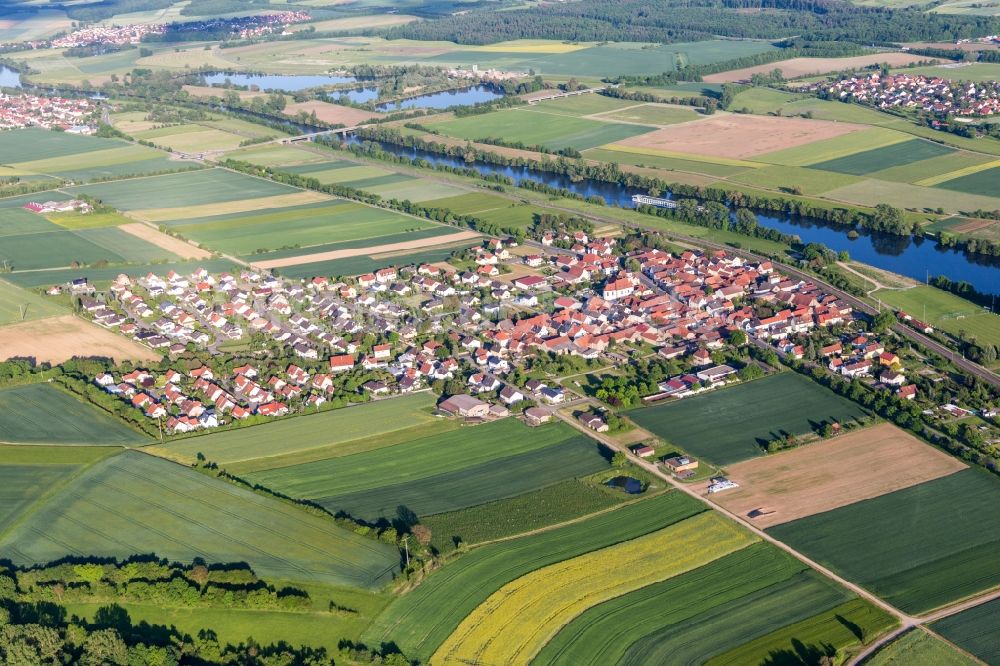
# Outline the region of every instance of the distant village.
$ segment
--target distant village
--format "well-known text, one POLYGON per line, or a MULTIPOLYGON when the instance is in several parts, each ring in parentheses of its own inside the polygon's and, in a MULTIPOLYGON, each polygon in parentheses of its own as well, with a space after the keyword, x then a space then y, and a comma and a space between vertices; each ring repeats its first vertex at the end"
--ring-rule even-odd
POLYGON ((69 99, 58 97, 43 97, 30 94, 22 94, 10 95, 0 92, 0 130, 17 129, 28 127, 40 127, 48 129, 56 129, 79 134, 90 134, 94 132, 92 123, 97 107, 92 101, 85 99, 69 99))
POLYGON ((909 74, 884 75, 879 72, 874 72, 864 75, 858 75, 832 83, 826 82, 812 84, 804 89, 815 92, 821 92, 844 101, 852 101, 882 109, 897 108, 911 108, 938 115, 951 115, 959 117, 983 117, 1000 113, 1000 84, 996 81, 974 82, 958 82, 947 79, 909 74))

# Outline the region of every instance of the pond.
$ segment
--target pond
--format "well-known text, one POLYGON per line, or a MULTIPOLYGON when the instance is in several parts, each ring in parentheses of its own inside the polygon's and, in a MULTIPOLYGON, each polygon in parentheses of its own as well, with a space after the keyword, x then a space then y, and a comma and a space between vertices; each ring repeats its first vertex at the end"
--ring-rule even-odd
POLYGON ((0 87, 6 87, 17 88, 21 87, 20 75, 17 71, 4 66, 0 66, 0 87))
POLYGON ((444 91, 422 95, 377 105, 376 110, 383 112, 388 112, 416 108, 424 108, 441 109, 459 105, 471 105, 495 100, 503 97, 503 93, 493 86, 485 85, 479 85, 464 89, 444 91))
POLYGON ((632 477, 626 476, 616 476, 605 483, 608 487, 619 489, 628 494, 641 494, 643 491, 643 485, 641 481, 632 477))
POLYGON ((228 80, 232 85, 247 86, 257 86, 262 90, 279 90, 293 92, 316 87, 359 82, 357 78, 352 76, 318 75, 284 75, 252 74, 229 72, 214 72, 203 76, 208 85, 224 84, 228 80))
MULTIPOLYGON (((848 228, 821 221, 757 214, 760 225, 798 236, 804 243, 819 242, 836 251, 846 250, 853 259, 921 281, 927 280, 927 276, 946 275, 953 281, 966 281, 983 293, 1000 294, 1000 258, 968 254, 959 249, 942 247, 933 241, 920 238, 879 233, 858 229, 859 236, 853 240, 847 236, 848 228)), ((515 184, 529 180, 576 193, 585 197, 601 196, 608 204, 633 209, 632 195, 646 193, 642 190, 611 183, 586 179, 574 182, 568 176, 521 167, 502 166, 480 161, 468 162, 461 159, 388 143, 379 143, 383 149, 396 155, 422 159, 431 163, 474 169, 485 175, 498 174, 511 178, 515 184)), ((348 143, 359 143, 358 138, 349 136, 348 143)))

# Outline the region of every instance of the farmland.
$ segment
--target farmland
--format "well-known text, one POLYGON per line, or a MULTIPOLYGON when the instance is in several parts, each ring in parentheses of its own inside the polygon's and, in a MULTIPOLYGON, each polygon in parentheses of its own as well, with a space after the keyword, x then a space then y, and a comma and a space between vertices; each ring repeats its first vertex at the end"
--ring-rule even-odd
POLYGON ((334 512, 341 511, 370 520, 395 513, 398 506, 403 505, 420 515, 449 511, 529 491, 573 476, 590 474, 608 465, 595 444, 562 424, 531 430, 513 419, 480 426, 470 431, 464 428, 354 455, 255 472, 247 475, 248 480, 290 496, 314 500, 334 512))
POLYGON ((978 342, 996 345, 1000 344, 1000 321, 998 317, 960 297, 934 287, 924 286, 917 286, 907 290, 879 290, 877 295, 882 301, 938 328, 957 336, 961 333, 970 338, 975 338, 978 342))
POLYGON ((397 560, 395 548, 348 532, 325 519, 305 513, 297 508, 142 453, 127 452, 94 465, 38 508, 31 522, 16 527, 0 541, 0 547, 15 562, 22 565, 45 562, 70 554, 123 557, 147 552, 186 563, 199 556, 210 562, 246 561, 261 576, 282 580, 314 581, 367 588, 379 586, 389 580, 397 560))
MULTIPOLYGON (((632 592, 591 607, 563 627, 538 655, 539 662, 553 664, 651 663, 652 656, 677 648, 676 663, 687 663, 695 644, 701 652, 695 656, 695 661, 705 661, 764 636, 777 628, 788 626, 834 608, 849 599, 848 593, 805 568, 801 563, 768 544, 756 543, 678 576, 645 586, 632 592), (702 634, 716 636, 710 642, 698 641, 702 634)), ((825 631, 817 639, 832 643, 835 632, 825 631)), ((838 642, 837 648, 849 646, 858 640, 854 638, 838 642)), ((755 662, 750 654, 744 654, 745 663, 755 662)), ((766 652, 756 651, 755 655, 766 656, 766 652)))
POLYGON ((994 664, 1000 661, 1000 646, 996 639, 996 631, 997 623, 1000 618, 1000 601, 994 600, 943 619, 932 624, 931 628, 945 638, 987 663, 994 664))
MULTIPOLYGON (((94 356, 111 358, 120 362, 125 360, 154 361, 160 359, 160 354, 136 342, 74 315, 68 314, 0 326, 0 360, 17 357, 34 358, 38 362, 60 363, 80 354, 82 348, 94 356)), ((40 272, 19 274, 43 279, 48 273, 40 272)), ((73 277, 79 276, 79 272, 74 272, 73 277)))
POLYGON ((903 66, 926 60, 919 56, 895 52, 840 58, 795 58, 758 66, 707 75, 703 79, 709 83, 720 83, 742 81, 748 81, 753 74, 769 74, 777 69, 781 71, 784 78, 789 79, 852 69, 861 69, 869 65, 887 63, 893 66, 903 66))
POLYGON ((434 422, 445 426, 430 415, 435 402, 434 396, 428 393, 416 393, 408 396, 245 428, 180 440, 159 448, 158 452, 166 457, 192 462, 200 452, 209 460, 239 472, 295 464, 294 458, 287 464, 285 457, 308 451, 320 451, 323 458, 337 456, 339 451, 357 452, 365 447, 353 447, 352 441, 368 442, 368 438, 381 436, 434 422))
POLYGON ((860 583, 897 607, 908 612, 922 612, 965 597, 1000 583, 1000 569, 994 555, 1000 536, 1000 524, 991 508, 1000 496, 1000 482, 980 471, 969 469, 915 486, 771 528, 769 533, 845 576, 860 583))
POLYGON ((537 569, 654 532, 705 510, 702 505, 681 493, 667 493, 641 502, 629 504, 583 521, 516 539, 483 546, 474 550, 433 574, 421 585, 392 603, 361 638, 367 642, 377 644, 391 639, 410 657, 427 660, 470 613, 496 591, 512 581, 537 569))
POLYGON ((143 437, 95 407, 88 405, 53 387, 43 384, 33 384, 19 387, 0 390, 0 441, 18 443, 72 444, 119 444, 140 443, 143 437))
POLYGON ((973 666, 977 662, 955 649, 947 643, 932 635, 918 628, 910 631, 896 639, 880 650, 866 663, 872 666, 907 666, 911 664, 922 663, 944 666, 973 666))
POLYGON ((560 628, 591 606, 638 589, 649 583, 677 576, 745 547, 756 539, 733 523, 713 513, 703 513, 654 533, 536 570, 504 586, 473 611, 435 653, 432 662, 440 664, 466 663, 470 660, 482 660, 488 663, 525 663, 534 657, 560 628), (604 562, 615 561, 615 567, 605 569, 604 562))
POLYGON ((761 444, 785 433, 800 435, 811 432, 819 423, 836 421, 842 423, 863 417, 864 413, 859 407, 804 377, 793 373, 784 373, 749 383, 630 412, 630 418, 663 439, 698 457, 702 457, 718 465, 727 465, 762 454, 761 444), (732 422, 740 422, 740 430, 729 427, 732 422), (787 409, 788 404, 797 404, 795 412, 787 409))
POLYGON ((3 280, 0 280, 0 324, 12 323, 40 319, 67 313, 66 309, 52 301, 34 292, 19 288, 3 280))
POLYGON ((955 458, 921 442, 914 437, 890 424, 885 423, 852 432, 804 447, 732 465, 727 470, 729 477, 741 485, 738 489, 720 495, 714 501, 739 515, 752 517, 754 525, 769 527, 912 486, 965 469, 965 465, 955 458), (761 516, 751 512, 762 508, 768 512, 761 516), (850 474, 843 474, 845 466, 855 470, 850 474))

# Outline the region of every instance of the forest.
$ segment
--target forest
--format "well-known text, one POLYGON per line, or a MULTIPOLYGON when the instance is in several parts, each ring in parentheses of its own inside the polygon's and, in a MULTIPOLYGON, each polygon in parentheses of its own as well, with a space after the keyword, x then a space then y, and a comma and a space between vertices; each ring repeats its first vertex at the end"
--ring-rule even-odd
POLYGON ((386 35, 391 39, 449 40, 464 44, 485 44, 514 39, 555 39, 577 41, 623 41, 664 43, 712 39, 717 36, 735 38, 780 39, 798 36, 810 41, 841 41, 868 45, 915 41, 944 41, 999 32, 1000 21, 994 17, 941 15, 914 10, 855 6, 843 0, 626 0, 610 3, 600 0, 582 0, 562 5, 546 5, 524 10, 497 12, 470 12, 431 22, 420 22, 394 28, 386 35))

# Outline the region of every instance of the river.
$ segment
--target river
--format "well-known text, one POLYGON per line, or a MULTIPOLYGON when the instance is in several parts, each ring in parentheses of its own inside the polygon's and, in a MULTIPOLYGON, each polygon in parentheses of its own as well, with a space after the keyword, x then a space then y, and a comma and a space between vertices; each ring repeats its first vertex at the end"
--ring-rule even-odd
MULTIPOLYGON (((798 236, 804 243, 819 242, 836 251, 846 250, 852 259, 921 281, 930 276, 945 274, 954 281, 966 281, 982 293, 1000 294, 1000 258, 968 254, 959 249, 939 247, 934 241, 921 238, 885 234, 858 229, 858 238, 848 238, 846 228, 821 221, 757 214, 760 225, 798 236)), ((433 164, 472 168, 483 174, 498 174, 509 177, 517 184, 527 180, 543 183, 553 188, 563 188, 586 197, 602 196, 608 204, 626 208, 633 208, 632 194, 646 194, 642 190, 611 183, 589 180, 574 182, 567 176, 520 167, 500 166, 478 161, 468 163, 463 160, 418 149, 383 143, 383 149, 396 155, 423 159, 433 164)), ((352 135, 347 141, 357 143, 358 139, 352 135)))

